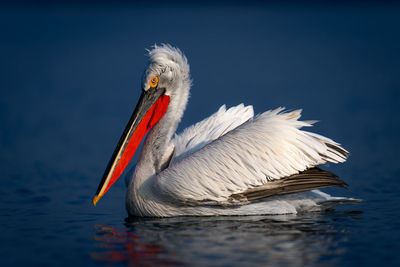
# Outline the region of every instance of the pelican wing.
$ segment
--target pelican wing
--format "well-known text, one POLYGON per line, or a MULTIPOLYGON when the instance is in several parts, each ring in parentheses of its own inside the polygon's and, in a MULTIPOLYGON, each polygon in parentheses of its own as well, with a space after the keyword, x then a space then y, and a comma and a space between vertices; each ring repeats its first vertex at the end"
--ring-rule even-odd
MULTIPOLYGON (((348 152, 337 143, 332 140, 317 134, 301 130, 299 128, 311 126, 313 122, 299 121, 301 110, 284 113, 282 107, 262 114, 246 122, 204 146, 198 150, 175 162, 157 176, 155 183, 161 196, 171 202, 192 205, 230 205, 242 204, 251 200, 273 195, 303 191, 335 184, 336 176, 324 175, 316 169, 312 171, 305 171, 315 166, 328 162, 338 163, 346 160, 348 152)), ((344 185, 339 179, 336 185, 344 185)))
POLYGON ((175 136, 172 142, 174 149, 173 155, 170 164, 178 161, 190 154, 196 151, 234 129, 250 119, 253 118, 254 114, 253 107, 240 104, 227 110, 225 105, 221 106, 218 111, 207 118, 187 128, 180 134, 175 136))

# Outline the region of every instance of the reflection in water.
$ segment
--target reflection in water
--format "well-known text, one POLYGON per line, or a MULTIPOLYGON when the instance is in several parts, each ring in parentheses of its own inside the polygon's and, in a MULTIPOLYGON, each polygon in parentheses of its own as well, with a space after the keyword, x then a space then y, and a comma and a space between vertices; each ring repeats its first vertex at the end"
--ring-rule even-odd
POLYGON ((91 257, 95 260, 103 262, 124 263, 128 263, 129 266, 133 265, 154 264, 166 265, 173 264, 178 264, 179 262, 166 259, 167 260, 157 260, 157 256, 162 250, 162 246, 155 244, 149 244, 140 242, 140 238, 129 231, 104 225, 94 225, 97 231, 94 239, 99 242, 98 247, 102 249, 102 252, 95 252, 91 253, 91 257))
POLYGON ((127 218, 126 228, 117 228, 104 225, 95 225, 97 231, 94 238, 98 243, 97 251, 91 254, 93 259, 104 262, 121 263, 126 263, 130 265, 144 264, 161 265, 174 265, 195 263, 203 266, 211 263, 215 265, 250 264, 278 265, 287 264, 293 266, 329 264, 333 264, 345 250, 343 243, 347 241, 346 223, 357 218, 361 215, 355 211, 350 213, 334 213, 298 215, 235 217, 183 217, 159 219, 153 218, 127 218))

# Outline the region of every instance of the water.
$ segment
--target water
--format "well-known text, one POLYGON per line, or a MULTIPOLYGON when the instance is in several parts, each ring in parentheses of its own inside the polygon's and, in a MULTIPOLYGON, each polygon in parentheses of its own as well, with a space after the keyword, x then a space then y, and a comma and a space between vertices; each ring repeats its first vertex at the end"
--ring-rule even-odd
POLYGON ((399 212, 399 123, 398 108, 400 97, 400 6, 394 3, 312 4, 255 4, 213 5, 209 3, 188 5, 158 3, 151 6, 121 3, 89 5, 64 3, 56 5, 0 4, 0 80, 1 88, 0 109, 0 166, 2 171, 0 193, 1 239, 0 258, 1 266, 134 265, 302 265, 400 265, 398 254, 400 233, 399 212), (91 205, 91 200, 108 160, 140 94, 139 83, 146 60, 144 49, 161 42, 171 43, 181 48, 189 58, 194 84, 189 104, 179 130, 209 115, 225 103, 230 106, 243 102, 254 105, 256 113, 283 105, 290 109, 304 108, 303 118, 321 120, 312 130, 337 140, 352 153, 346 164, 323 166, 337 174, 350 185, 349 189, 326 189, 333 195, 360 198, 365 202, 355 205, 343 205, 331 212, 282 216, 147 219, 133 218, 125 221, 123 180, 117 182, 96 208, 91 205))

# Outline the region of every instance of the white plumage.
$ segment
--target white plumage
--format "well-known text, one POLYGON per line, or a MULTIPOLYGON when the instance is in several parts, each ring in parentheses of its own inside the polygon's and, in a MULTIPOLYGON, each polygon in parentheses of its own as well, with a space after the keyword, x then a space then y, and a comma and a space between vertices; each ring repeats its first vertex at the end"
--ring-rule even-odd
POLYGON ((250 119, 254 116, 253 106, 245 106, 242 104, 235 107, 233 107, 227 110, 225 105, 221 106, 219 110, 209 117, 184 130, 181 134, 175 136, 171 143, 175 150, 171 162, 171 164, 182 159, 189 154, 197 150, 198 150, 212 141, 231 131, 237 127, 250 119))
POLYGON ((339 144, 328 138, 300 129, 312 126, 313 121, 299 121, 301 110, 286 112, 281 108, 265 112, 254 117, 253 107, 240 105, 226 109, 224 104, 215 114, 183 131, 180 135, 173 135, 182 116, 188 99, 190 85, 189 66, 185 57, 179 50, 168 45, 161 45, 149 51, 150 63, 143 80, 144 93, 156 90, 164 90, 170 101, 166 112, 149 133, 143 146, 139 160, 133 173, 129 173, 126 201, 127 210, 130 215, 145 216, 214 215, 242 215, 295 213, 300 211, 317 210, 350 200, 345 198, 335 198, 316 190, 298 193, 297 192, 333 185, 345 185, 332 174, 313 167, 328 162, 337 163, 345 161, 348 154, 339 144), (156 88, 150 87, 152 77, 158 77, 159 82, 156 88))
MULTIPOLYGON (((234 117, 228 118, 227 114, 232 115, 231 110, 222 113, 221 110, 201 123, 212 127, 201 127, 193 126, 172 141, 177 151, 184 151, 186 147, 189 155, 184 152, 185 157, 181 158, 176 164, 172 164, 155 178, 155 182, 161 194, 172 201, 199 203, 203 202, 226 205, 230 204, 229 197, 233 194, 241 193, 245 190, 264 185, 269 181, 286 177, 328 161, 335 163, 346 161, 346 157, 325 144, 330 144, 335 147, 340 145, 333 141, 319 135, 300 130, 298 128, 312 126, 308 123, 296 120, 301 116, 299 110, 288 113, 282 113, 282 108, 266 112, 244 123, 234 117), (210 133, 209 137, 196 140, 191 138, 191 132, 195 133, 198 128, 202 129, 198 133, 210 133), (210 123, 210 119, 219 123, 210 123), (195 152, 190 148, 194 146, 196 148, 195 152), (227 126, 227 130, 223 129, 227 126)), ((235 110, 243 109, 243 118, 249 115, 251 107, 245 107, 241 105, 231 109, 235 110)), ((234 115, 240 115, 236 111, 234 115)))

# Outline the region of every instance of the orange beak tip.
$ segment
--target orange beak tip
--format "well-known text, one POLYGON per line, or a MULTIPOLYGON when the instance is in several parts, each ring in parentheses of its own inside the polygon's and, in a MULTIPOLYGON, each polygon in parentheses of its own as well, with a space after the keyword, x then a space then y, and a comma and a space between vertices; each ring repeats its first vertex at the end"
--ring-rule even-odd
POLYGON ((98 195, 95 195, 92 200, 93 205, 96 206, 96 205, 100 198, 98 195))

